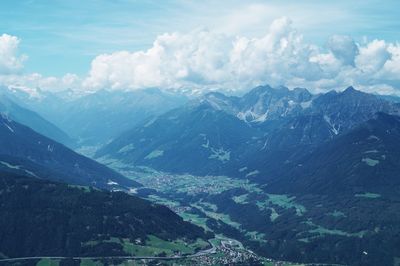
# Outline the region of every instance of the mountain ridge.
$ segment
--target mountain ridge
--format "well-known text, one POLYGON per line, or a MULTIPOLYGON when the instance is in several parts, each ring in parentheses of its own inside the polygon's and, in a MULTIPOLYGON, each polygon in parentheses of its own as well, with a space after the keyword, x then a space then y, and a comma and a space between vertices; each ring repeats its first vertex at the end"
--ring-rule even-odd
MULTIPOLYGON (((81 185, 92 185, 104 188, 113 188, 109 183, 115 184, 114 188, 120 188, 129 189, 130 186, 139 186, 139 184, 90 159, 78 154, 61 144, 37 133, 28 127, 18 123, 10 119, 6 116, 2 115, 0 118, 0 155, 7 159, 11 159, 12 162, 19 161, 20 163, 29 162, 29 169, 24 169, 31 172, 38 167, 40 172, 44 172, 48 169, 62 177, 64 182, 68 182, 81 185)), ((17 171, 20 169, 15 165, 11 164, 9 168, 17 171)))
POLYGON ((248 174, 262 176, 273 170, 274 164, 278 164, 291 159, 298 148, 305 151, 313 149, 319 145, 349 131, 356 126, 366 121, 377 112, 386 112, 392 114, 400 114, 399 106, 369 94, 358 91, 351 87, 341 92, 334 91, 324 94, 312 95, 305 89, 298 88, 292 91, 284 87, 276 89, 266 86, 260 86, 241 97, 229 96, 216 92, 210 93, 199 99, 189 102, 186 106, 175 109, 151 120, 147 123, 140 124, 102 148, 96 153, 95 158, 106 157, 117 159, 127 163, 151 166, 166 171, 178 171, 171 166, 181 166, 181 171, 199 175, 213 173, 229 175, 245 178, 248 174), (221 143, 218 136, 232 136, 231 121, 235 123, 235 132, 239 136, 243 133, 240 143, 226 141, 221 143), (250 113, 265 116, 250 120, 241 117, 241 106, 246 106, 250 113), (203 125, 194 117, 189 120, 190 114, 201 112, 209 118, 203 125), (190 139, 185 138, 185 128, 192 130, 190 139), (146 157, 153 152, 158 152, 157 156, 150 159, 146 157), (196 159, 188 161, 189 154, 197 154, 196 159), (203 146, 207 146, 207 141, 211 143, 212 149, 206 150, 203 146), (151 131, 158 132, 158 135, 147 136, 151 131), (126 151, 127 147, 134 147, 135 151, 126 151), (248 167, 249 171, 238 171, 244 167, 248 167), (218 134, 215 133, 213 127, 218 128, 218 134), (200 139, 207 137, 204 144, 200 139), (182 128, 174 131, 168 128, 182 128), (188 147, 184 151, 179 147, 188 147), (143 142, 139 140, 148 140, 143 142))

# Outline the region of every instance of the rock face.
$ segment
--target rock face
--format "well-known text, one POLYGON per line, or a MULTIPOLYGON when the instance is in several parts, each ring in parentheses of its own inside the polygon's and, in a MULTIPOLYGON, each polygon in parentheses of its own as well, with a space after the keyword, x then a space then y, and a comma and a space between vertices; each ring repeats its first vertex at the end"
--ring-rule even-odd
POLYGON ((309 107, 312 97, 312 95, 305 89, 296 88, 292 90, 282 87, 275 89, 268 86, 260 86, 252 90, 240 99, 240 112, 236 115, 245 121, 250 122, 262 123, 266 121, 279 119, 283 117, 293 116, 299 114, 305 109, 309 107))

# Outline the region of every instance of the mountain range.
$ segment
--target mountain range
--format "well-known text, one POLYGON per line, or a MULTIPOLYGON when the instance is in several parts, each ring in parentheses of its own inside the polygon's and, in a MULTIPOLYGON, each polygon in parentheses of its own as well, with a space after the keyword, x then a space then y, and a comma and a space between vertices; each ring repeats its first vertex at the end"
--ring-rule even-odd
POLYGON ((258 87, 241 97, 229 97, 219 93, 211 93, 153 119, 148 119, 101 148, 96 154, 96 158, 104 157, 117 159, 125 163, 137 165, 145 165, 172 172, 197 174, 201 175, 213 173, 241 177, 265 178, 277 165, 290 160, 297 152, 304 153, 353 129, 379 112, 398 115, 400 110, 399 105, 369 94, 358 91, 351 87, 339 93, 333 91, 325 94, 313 95, 304 89, 289 90, 283 87, 275 89, 268 86, 258 87))
MULTIPOLYGON (((1 98, 0 141, 0 169, 5 177, 12 176, 8 183, 22 175, 22 182, 37 182, 31 185, 48 187, 49 182, 62 182, 75 185, 91 186, 106 190, 139 191, 139 195, 156 201, 162 197, 179 202, 200 220, 208 220, 203 226, 219 234, 225 234, 240 240, 258 254, 276 259, 300 262, 360 265, 391 265, 400 258, 398 215, 399 211, 400 171, 400 104, 396 99, 365 93, 350 87, 340 92, 335 91, 313 94, 302 88, 259 86, 240 96, 226 95, 220 92, 212 92, 192 98, 155 89, 136 91, 101 91, 79 97, 50 93, 44 93, 31 97, 10 90, 1 98), (125 174, 136 167, 151 169, 150 176, 160 171, 162 178, 183 176, 196 183, 198 179, 222 176, 247 183, 234 188, 235 180, 228 189, 215 194, 202 191, 199 195, 192 195, 193 191, 171 190, 167 193, 145 188, 134 180, 141 174, 136 172, 128 178, 98 162, 114 162, 120 166, 117 170, 125 174), (74 152, 68 146, 78 149, 87 146, 94 146, 93 160, 74 152)), ((160 223, 163 228, 172 229, 160 221, 162 217, 151 216, 148 223, 160 223)), ((115 194, 98 194, 89 187, 90 194, 104 199, 115 194)), ((178 218, 162 210, 165 219, 173 219, 179 227, 178 218)), ((199 231, 196 235, 203 239, 207 237, 199 231)), ((142 205, 149 209, 151 204, 146 201, 142 205)), ((43 194, 43 198, 51 198, 55 195, 43 194)), ((145 231, 147 235, 159 232, 145 231)), ((74 195, 82 192, 70 191, 74 195)))
MULTIPOLYGON (((377 96, 362 92, 350 87, 341 92, 332 91, 324 94, 312 94, 304 89, 273 88, 265 86, 256 88, 241 97, 210 93, 155 118, 140 123, 97 151, 94 157, 101 161, 116 160, 125 165, 142 165, 173 174, 190 174, 196 177, 222 175, 257 183, 262 192, 249 192, 241 186, 224 192, 217 196, 210 195, 200 199, 214 205, 217 212, 227 214, 235 222, 242 225, 238 229, 260 232, 262 241, 250 240, 238 232, 234 233, 235 227, 225 228, 223 232, 232 234, 264 256, 280 259, 313 263, 323 262, 356 265, 392 265, 400 255, 400 251, 397 247, 400 228, 397 224, 399 207, 400 175, 399 117, 400 105, 377 96), (270 221, 265 221, 265 217, 272 217, 270 221)), ((186 201, 193 202, 193 198, 185 197, 186 201)))
POLYGON ((114 91, 102 90, 95 92, 82 95, 75 95, 70 92, 44 92, 39 90, 34 93, 29 93, 19 90, 3 88, 2 92, 19 105, 36 112, 65 132, 75 141, 75 147, 86 146, 99 146, 109 142, 114 138, 133 127, 136 124, 150 117, 156 116, 186 103, 187 98, 183 95, 165 92, 158 89, 151 89, 132 91, 114 91))
POLYGON ((352 130, 318 147, 308 154, 300 156, 296 160, 286 164, 281 170, 274 182, 270 182, 268 186, 270 190, 296 194, 301 193, 319 194, 323 195, 348 193, 355 194, 367 191, 387 195, 396 195, 400 189, 400 178, 398 170, 400 169, 400 142, 400 117, 378 112, 370 119, 357 126, 352 130))
MULTIPOLYGON (((131 194, 142 185, 91 159, 77 153, 62 144, 42 135, 26 125, 21 124, 11 119, 9 115, 24 109, 11 109, 6 105, 8 111, 1 114, 0 121, 0 259, 23 257, 38 257, 38 259, 26 262, 35 265, 41 257, 54 256, 68 257, 73 256, 88 257, 127 256, 140 252, 149 256, 164 256, 184 252, 191 254, 201 249, 209 247, 207 240, 213 236, 210 232, 206 232, 201 228, 185 221, 168 208, 128 194, 131 194), (159 243, 168 243, 166 247, 158 247, 159 243)), ((34 126, 45 119, 30 121, 34 126)), ((25 111, 28 117, 36 113, 25 111)))

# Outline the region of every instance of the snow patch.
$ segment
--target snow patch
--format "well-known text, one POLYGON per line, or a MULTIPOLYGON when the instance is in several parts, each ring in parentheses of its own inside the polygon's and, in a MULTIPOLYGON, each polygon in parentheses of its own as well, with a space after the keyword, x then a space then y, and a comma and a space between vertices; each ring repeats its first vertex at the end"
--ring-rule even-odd
POLYGON ((107 185, 111 185, 109 186, 114 185, 118 185, 118 183, 111 180, 110 179, 107 183, 107 185))
POLYGON ((0 160, 0 164, 1 164, 11 169, 22 170, 29 175, 33 176, 34 177, 39 178, 36 174, 28 170, 24 169, 22 169, 22 166, 18 165, 13 165, 7 162, 1 161, 0 160))
POLYGON ((247 170, 249 168, 245 167, 243 167, 238 170, 239 172, 243 172, 247 170))
POLYGON ((205 144, 200 145, 204 148, 208 149, 209 147, 209 141, 207 138, 206 142, 207 140, 206 144, 205 144))
POLYGON ((212 154, 209 157, 209 159, 215 159, 219 160, 223 162, 229 161, 230 159, 230 151, 226 151, 222 148, 217 149, 211 148, 211 150, 212 154))
POLYGON ((324 115, 324 119, 330 126, 331 127, 331 131, 336 135, 337 135, 339 134, 340 124, 338 128, 336 128, 336 126, 331 122, 330 118, 326 115, 324 115))
POLYGON ((154 123, 157 119, 158 118, 154 118, 152 119, 144 125, 144 127, 148 127, 154 123))
POLYGON ((132 144, 129 144, 121 148, 118 152, 119 153, 124 153, 134 150, 135 148, 134 144, 130 143, 132 144))
POLYGON ((129 193, 133 194, 137 194, 137 188, 129 188, 129 193))
POLYGON ((54 146, 49 144, 48 143, 47 150, 49 152, 53 152, 54 148, 54 146))
POLYGON ((266 121, 268 116, 268 111, 263 114, 254 119, 252 122, 256 122, 261 123, 266 121))
POLYGON ((26 173, 34 177, 39 178, 36 174, 31 171, 27 170, 24 170, 26 173))
POLYGON ((144 158, 145 159, 152 159, 157 158, 163 156, 164 152, 163 150, 155 150, 153 151, 144 158))
POLYGON ((260 149, 262 150, 266 149, 268 144, 269 139, 266 139, 266 140, 262 148, 260 149))
POLYGON ((367 150, 369 151, 365 151, 364 154, 373 153, 378 153, 378 150, 367 150))
POLYGON ((258 175, 260 172, 257 170, 253 170, 255 171, 249 172, 250 173, 246 174, 246 178, 252 176, 258 175))
POLYGON ((1 164, 11 169, 19 169, 17 170, 21 169, 21 166, 19 165, 13 165, 3 161, 0 161, 0 165, 1 164))
POLYGON ((312 100, 309 101, 300 103, 300 106, 304 109, 306 109, 310 107, 312 103, 312 100))
POLYGON ((254 122, 261 123, 266 121, 268 116, 268 114, 269 110, 262 114, 257 114, 250 109, 244 112, 238 112, 236 116, 241 120, 242 120, 246 122, 254 122))
POLYGON ((8 124, 4 123, 3 123, 13 134, 14 132, 14 131, 8 124))
POLYGON ((370 135, 368 138, 368 140, 374 140, 378 141, 381 139, 379 138, 378 137, 374 135, 370 135))

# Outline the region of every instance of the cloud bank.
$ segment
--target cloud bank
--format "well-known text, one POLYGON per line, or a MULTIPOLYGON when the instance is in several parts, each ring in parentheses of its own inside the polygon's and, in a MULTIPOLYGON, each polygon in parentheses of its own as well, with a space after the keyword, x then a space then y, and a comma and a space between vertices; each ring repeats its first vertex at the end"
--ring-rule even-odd
POLYGON ((326 47, 319 47, 305 42, 301 34, 294 29, 291 20, 285 17, 273 21, 266 34, 260 38, 232 37, 202 29, 185 34, 177 33, 159 35, 149 50, 135 52, 123 51, 100 55, 93 60, 89 74, 83 83, 84 87, 95 89, 105 88, 118 89, 127 88, 134 89, 146 87, 206 89, 215 88, 230 90, 246 89, 262 84, 297 86, 302 86, 318 90, 339 89, 352 85, 368 91, 374 91, 384 93, 397 93, 396 89, 400 89, 400 45, 379 40, 357 44, 350 36, 332 36, 327 42, 326 47))
POLYGON ((27 86, 35 86, 53 89, 71 87, 79 90, 92 91, 102 89, 138 89, 152 87, 158 87, 164 89, 178 89, 202 91, 212 89, 235 91, 246 90, 261 84, 284 85, 291 87, 305 87, 317 92, 333 89, 342 89, 351 85, 366 91, 384 94, 400 94, 400 43, 387 43, 383 40, 364 41, 358 44, 351 37, 338 35, 330 37, 324 48, 306 42, 301 34, 294 28, 290 19, 283 17, 272 22, 265 35, 257 38, 249 38, 241 36, 229 36, 222 33, 204 29, 197 29, 188 33, 166 33, 158 36, 151 47, 145 51, 121 51, 100 55, 93 59, 87 76, 80 78, 72 74, 68 74, 62 78, 43 77, 39 74, 19 75, 15 72, 21 69, 24 58, 18 57, 16 52, 19 40, 14 36, 4 35, 0 38, 0 82, 10 84, 16 80, 27 86))

